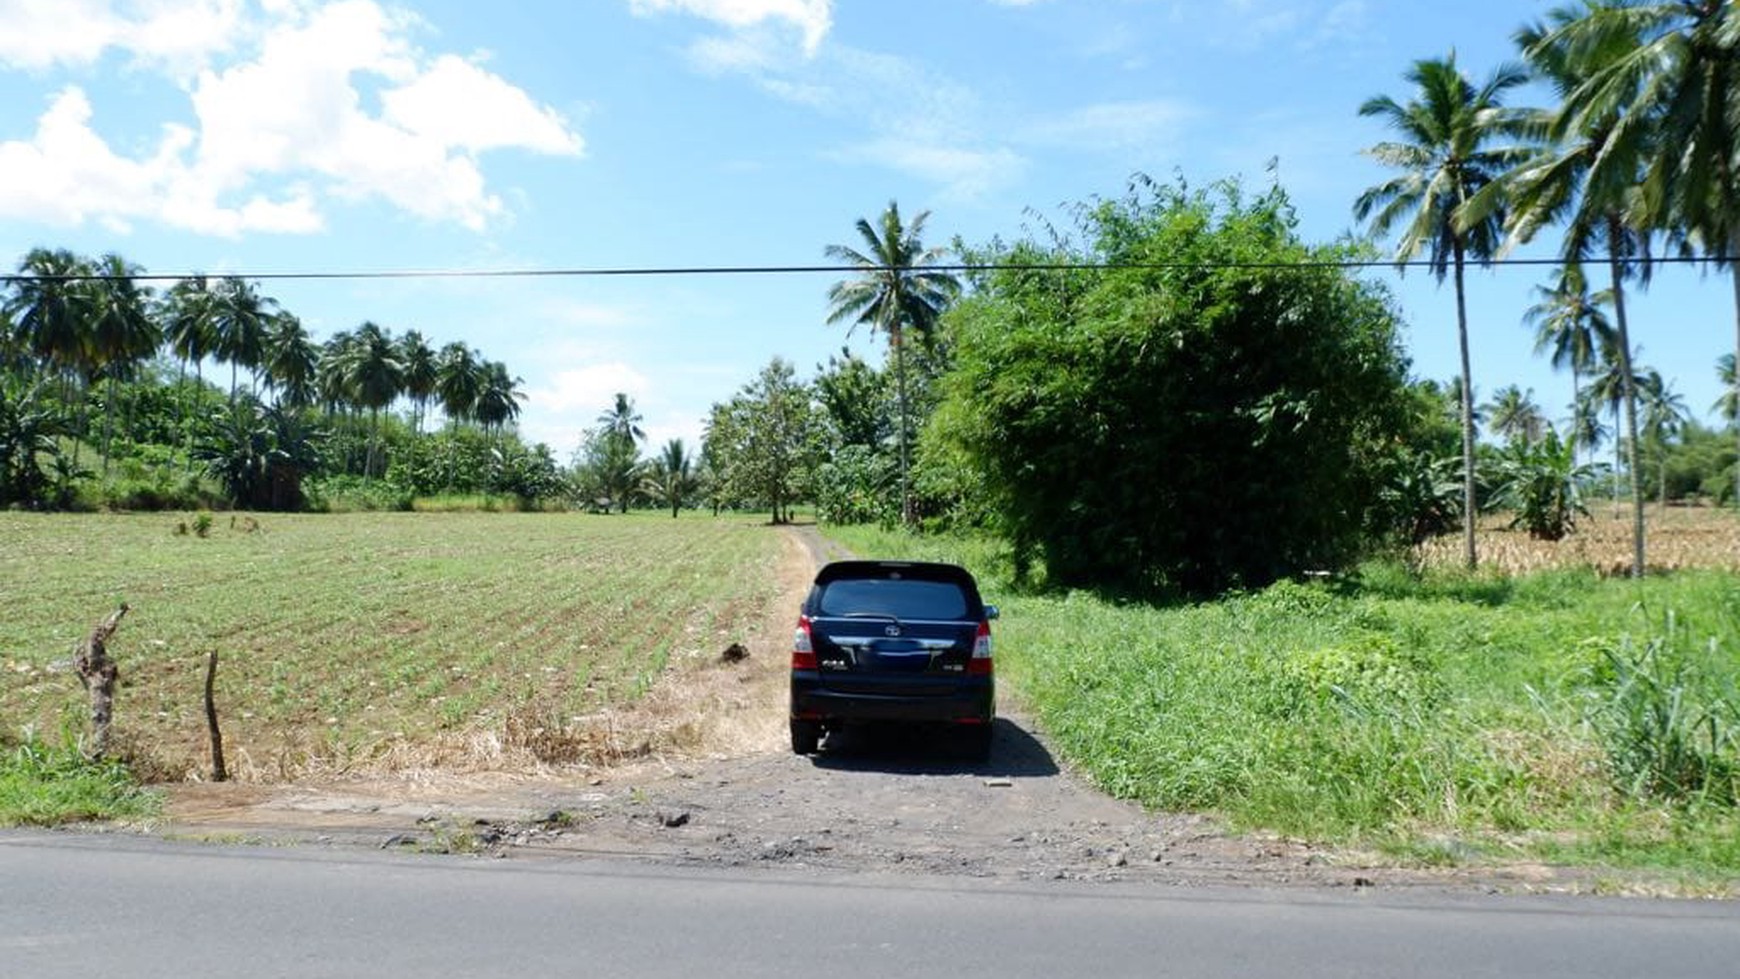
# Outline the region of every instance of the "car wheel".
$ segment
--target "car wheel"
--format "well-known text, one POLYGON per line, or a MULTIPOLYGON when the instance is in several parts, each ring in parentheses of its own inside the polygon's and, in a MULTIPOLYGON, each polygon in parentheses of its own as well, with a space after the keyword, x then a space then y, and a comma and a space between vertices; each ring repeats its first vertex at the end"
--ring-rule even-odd
POLYGON ((794 754, 803 755, 813 754, 818 750, 822 729, 818 721, 792 719, 790 723, 791 748, 794 754))
POLYGON ((978 762, 988 761, 991 754, 994 730, 994 725, 990 723, 975 725, 965 729, 965 748, 971 759, 978 762))

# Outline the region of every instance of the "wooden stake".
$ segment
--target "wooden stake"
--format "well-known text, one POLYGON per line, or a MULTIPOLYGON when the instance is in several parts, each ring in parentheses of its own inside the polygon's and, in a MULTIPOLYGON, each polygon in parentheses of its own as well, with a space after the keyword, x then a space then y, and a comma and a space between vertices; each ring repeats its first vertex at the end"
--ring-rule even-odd
POLYGON ((209 651, 204 691, 205 707, 211 745, 212 763, 212 778, 214 782, 222 782, 227 780, 227 772, 224 758, 221 733, 214 698, 214 686, 218 660, 218 654, 216 650, 209 651))

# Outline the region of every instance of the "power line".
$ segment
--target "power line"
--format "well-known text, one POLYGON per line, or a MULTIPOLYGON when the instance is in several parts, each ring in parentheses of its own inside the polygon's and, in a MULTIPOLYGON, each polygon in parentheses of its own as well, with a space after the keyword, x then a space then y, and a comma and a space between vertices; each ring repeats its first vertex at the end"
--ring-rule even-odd
MULTIPOLYGON (((68 282, 125 280, 147 282, 175 282, 193 279, 241 279, 260 282, 277 281, 542 278, 618 278, 700 276, 748 276, 818 274, 848 275, 892 270, 884 266, 793 265, 719 265, 580 268, 320 270, 309 271, 204 273, 198 272, 117 275, 98 273, 48 275, 20 272, 4 276, 8 282, 68 282)), ((922 266, 924 271, 955 273, 1101 271, 1128 270, 1258 270, 1319 269, 1363 270, 1389 268, 1402 272, 1412 269, 1432 270, 1438 265, 1428 260, 1338 259, 1283 262, 1164 262, 954 263, 922 266)), ((1733 260, 1726 256, 1672 256, 1625 260, 1630 265, 1724 265, 1733 260)), ((1471 268, 1564 266, 1558 258, 1506 258, 1471 264, 1471 268)), ((1592 259, 1584 264, 1602 264, 1606 259, 1592 259)))

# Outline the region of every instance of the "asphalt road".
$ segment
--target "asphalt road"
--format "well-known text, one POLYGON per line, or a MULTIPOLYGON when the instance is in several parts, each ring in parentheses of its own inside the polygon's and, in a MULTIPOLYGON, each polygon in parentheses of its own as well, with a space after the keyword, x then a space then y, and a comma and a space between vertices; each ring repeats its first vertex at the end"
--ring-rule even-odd
POLYGON ((500 860, 327 850, 183 845, 134 838, 0 833, 0 977, 414 976, 423 977, 681 976, 974 977, 1333 976, 1732 977, 1740 974, 1740 907, 1724 903, 1442 896, 1386 892, 1228 891, 1111 885, 1048 885, 793 875, 703 868, 690 871, 581 860, 500 860))

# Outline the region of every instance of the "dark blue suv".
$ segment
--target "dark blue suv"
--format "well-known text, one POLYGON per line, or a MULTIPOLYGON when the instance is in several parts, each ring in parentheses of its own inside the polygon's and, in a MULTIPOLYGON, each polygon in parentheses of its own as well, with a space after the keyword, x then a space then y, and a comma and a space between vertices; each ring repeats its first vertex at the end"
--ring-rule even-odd
POLYGON ((853 560, 829 563, 819 572, 801 610, 793 644, 790 707, 791 747, 796 754, 814 753, 824 732, 848 721, 934 722, 959 727, 976 757, 989 756, 995 711, 994 676, 989 622, 997 617, 997 608, 983 604, 972 574, 956 565, 935 563, 853 560))

